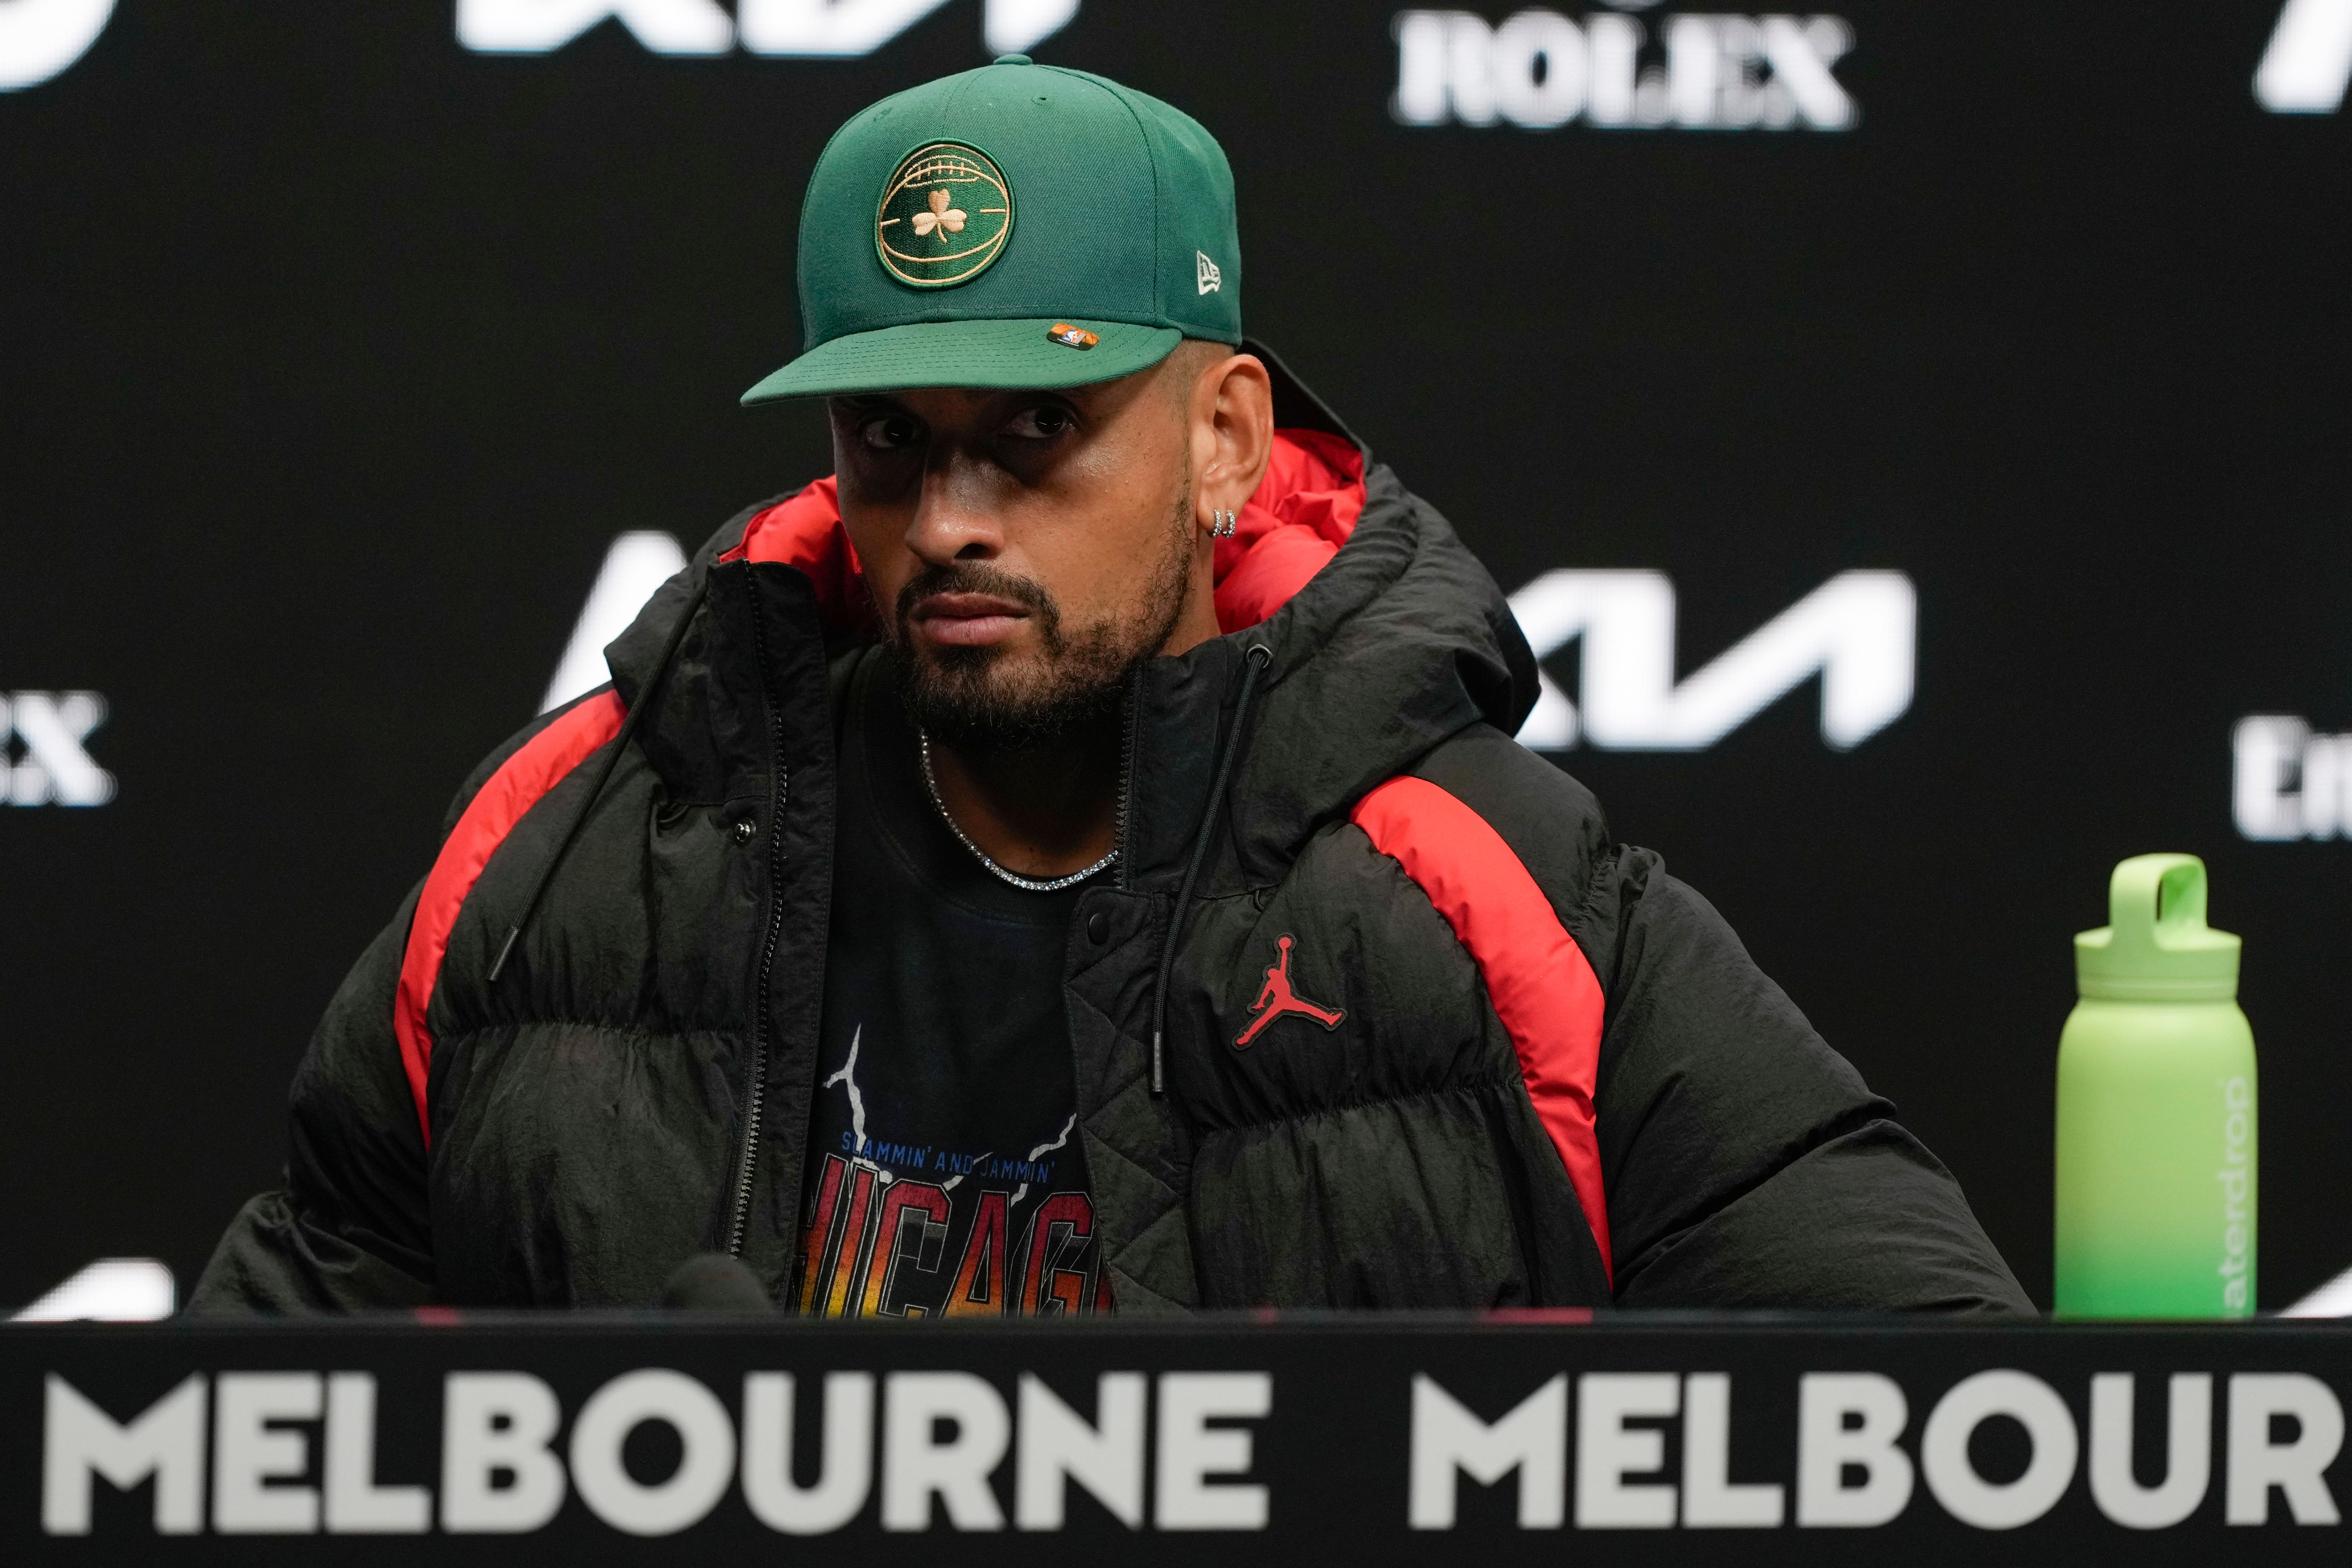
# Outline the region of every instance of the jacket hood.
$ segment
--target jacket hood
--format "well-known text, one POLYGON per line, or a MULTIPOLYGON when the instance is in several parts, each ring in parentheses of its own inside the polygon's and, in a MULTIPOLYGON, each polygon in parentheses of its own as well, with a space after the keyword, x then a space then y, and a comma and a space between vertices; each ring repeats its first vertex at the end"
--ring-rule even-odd
MULTIPOLYGON (((1133 763, 1123 882, 1147 888, 1178 877, 1210 791, 1212 760, 1232 716, 1248 649, 1262 644, 1269 653, 1236 771, 1234 851, 1212 868, 1212 882, 1257 884, 1277 876, 1314 832, 1444 740, 1481 721, 1515 734, 1538 696, 1537 664, 1498 585, 1435 510, 1409 491, 1267 350, 1249 343, 1273 373, 1277 433, 1267 475, 1215 553, 1216 610, 1223 636, 1142 668, 1133 695, 1133 763)), ((788 564, 806 577, 827 645, 839 649, 878 635, 870 597, 840 518, 834 478, 730 520, 606 650, 617 690, 633 708, 653 679, 677 617, 700 603, 710 574, 737 563, 788 564)), ((680 646, 689 661, 708 644, 689 635, 680 646)))

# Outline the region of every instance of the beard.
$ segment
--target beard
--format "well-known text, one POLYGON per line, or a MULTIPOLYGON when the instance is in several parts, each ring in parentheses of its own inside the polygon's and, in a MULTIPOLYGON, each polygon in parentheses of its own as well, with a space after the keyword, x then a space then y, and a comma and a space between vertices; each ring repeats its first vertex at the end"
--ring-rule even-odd
POLYGON ((955 561, 925 568, 903 587, 885 625, 885 639, 901 658, 903 698, 913 720, 932 736, 965 750, 1001 751, 1031 748, 1117 714, 1129 677, 1168 644, 1181 615, 1192 553, 1192 495, 1187 482, 1147 577, 1128 605, 1082 627, 1068 626, 1057 602, 1044 584, 984 563, 955 561), (919 646, 910 635, 910 613, 921 599, 940 592, 985 593, 1026 605, 1038 633, 1035 654, 1012 653, 1000 647, 919 646))

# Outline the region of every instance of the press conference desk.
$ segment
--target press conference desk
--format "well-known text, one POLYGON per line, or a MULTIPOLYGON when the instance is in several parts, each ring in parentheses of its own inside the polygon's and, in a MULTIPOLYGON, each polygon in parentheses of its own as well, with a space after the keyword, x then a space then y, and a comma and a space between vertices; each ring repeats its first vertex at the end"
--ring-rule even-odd
POLYGON ((1778 1317, 1243 1317, 1181 1322, 824 1324, 718 1316, 434 1314, 362 1321, 0 1329, 0 1562, 723 1563, 1538 1563, 2082 1561, 2087 1548, 2141 1561, 2341 1562, 2352 1543, 2337 1520, 2352 1466, 2335 1466, 2352 1377, 2352 1328, 2279 1321, 2219 1326, 1963 1326, 1888 1319, 1778 1317))

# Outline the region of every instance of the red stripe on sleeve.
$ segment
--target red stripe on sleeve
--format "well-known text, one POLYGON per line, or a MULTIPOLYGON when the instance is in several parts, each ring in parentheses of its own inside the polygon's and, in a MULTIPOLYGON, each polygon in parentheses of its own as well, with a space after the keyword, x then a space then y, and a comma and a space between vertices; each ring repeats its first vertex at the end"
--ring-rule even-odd
POLYGON ((433 1045, 425 1019, 457 918, 489 858, 520 818, 583 760, 616 736, 625 713, 618 695, 608 690, 567 710, 510 756, 472 798, 444 845, 423 889, 406 944, 394 1005, 394 1028, 427 1146, 431 1137, 427 1103, 427 1077, 433 1045))
POLYGON ((1513 1041, 1530 1099, 1565 1166, 1607 1269, 1612 1269, 1608 1220, 1594 1120, 1594 1098, 1605 1001, 1596 975, 1527 868, 1489 824, 1461 800, 1427 780, 1398 776, 1367 794, 1352 812, 1352 821, 1423 889, 1477 964, 1492 1005, 1513 1041))

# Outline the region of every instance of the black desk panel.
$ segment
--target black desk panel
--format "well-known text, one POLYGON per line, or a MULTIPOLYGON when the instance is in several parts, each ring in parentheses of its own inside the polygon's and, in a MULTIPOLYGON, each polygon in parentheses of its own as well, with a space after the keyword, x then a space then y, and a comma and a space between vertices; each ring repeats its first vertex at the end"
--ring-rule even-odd
POLYGON ((446 1314, 316 1324, 23 1327, 0 1331, 0 1562, 578 1563, 656 1561, 917 1563, 1731 1563, 2081 1561, 2087 1548, 2150 1562, 2343 1562, 2343 1400, 2352 1390, 2352 1331, 2327 1324, 1969 1327, 1845 1318, 1270 1318, 1080 1324, 825 1325, 751 1319, 446 1314))

